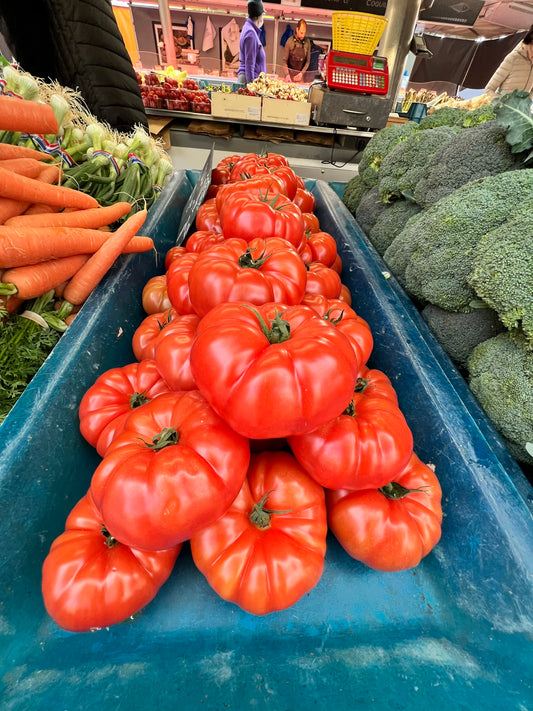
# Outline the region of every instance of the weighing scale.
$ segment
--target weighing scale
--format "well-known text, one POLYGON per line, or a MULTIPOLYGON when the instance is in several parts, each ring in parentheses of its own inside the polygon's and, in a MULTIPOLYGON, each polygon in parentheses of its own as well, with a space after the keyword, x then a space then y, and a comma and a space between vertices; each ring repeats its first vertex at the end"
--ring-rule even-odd
POLYGON ((326 61, 325 82, 311 86, 309 92, 309 101, 312 105, 312 118, 318 124, 366 129, 380 129, 386 125, 392 106, 392 99, 387 97, 389 86, 388 63, 386 57, 373 55, 387 21, 383 18, 365 13, 347 12, 334 12, 332 16, 333 24, 333 48, 329 51, 326 61))
POLYGON ((335 50, 330 50, 327 56, 326 65, 326 83, 329 88, 338 89, 359 93, 385 95, 388 91, 389 79, 387 61, 386 57, 371 56, 335 50))

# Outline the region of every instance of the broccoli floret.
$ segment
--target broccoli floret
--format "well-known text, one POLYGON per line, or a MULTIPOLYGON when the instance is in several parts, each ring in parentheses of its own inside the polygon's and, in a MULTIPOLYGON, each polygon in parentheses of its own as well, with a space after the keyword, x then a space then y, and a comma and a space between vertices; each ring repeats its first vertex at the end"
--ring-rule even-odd
POLYGON ((420 313, 442 347, 456 365, 465 369, 469 355, 477 345, 505 330, 503 324, 499 321, 497 313, 493 309, 487 308, 475 309, 467 313, 450 312, 432 304, 427 304, 420 313))
POLYGON ((471 308, 471 301, 479 299, 467 281, 472 269, 472 255, 474 247, 482 236, 501 225, 529 199, 533 190, 533 168, 503 173, 468 183, 429 208, 412 217, 385 252, 384 259, 391 271, 410 294, 423 302, 429 302, 451 311, 469 312, 471 308))
POLYGON ((374 225, 379 216, 388 206, 380 200, 378 185, 375 186, 367 190, 363 195, 356 210, 355 217, 361 228, 367 235, 374 225))
POLYGON ((469 181, 522 167, 521 162, 512 152, 506 140, 506 130, 491 120, 476 127, 463 129, 434 154, 423 172, 423 176, 414 189, 414 198, 422 207, 427 208, 469 181))
POLYGON ((440 126, 423 131, 414 131, 402 141, 394 146, 384 157, 379 170, 378 183, 380 191, 380 197, 383 202, 390 202, 404 195, 410 195, 421 178, 425 167, 435 153, 455 135, 461 129, 449 126, 440 126))
POLYGON ((469 110, 457 107, 446 106, 439 109, 435 109, 432 113, 427 115, 420 121, 419 128, 423 130, 434 128, 440 126, 454 126, 461 127, 464 119, 469 110))
POLYGON ((394 124, 385 127, 375 133, 364 148, 358 166, 358 172, 364 184, 368 187, 372 187, 377 184, 379 168, 384 157, 393 146, 408 136, 414 130, 418 130, 418 123, 409 121, 402 124, 394 124))
POLYGON ((496 113, 492 104, 485 104, 474 109, 469 110, 464 119, 462 125, 465 128, 470 128, 495 119, 496 117, 496 113))
POLYGON ((468 380, 470 388, 487 415, 506 442, 511 452, 517 460, 526 463, 532 463, 533 459, 525 449, 526 443, 533 443, 533 352, 527 346, 525 339, 519 335, 505 332, 483 342, 474 349, 468 360, 468 380))
POLYGON ((368 231, 367 236, 380 255, 382 256, 388 247, 403 228, 410 217, 416 214, 421 210, 420 206, 413 202, 403 199, 395 201, 386 207, 378 216, 372 228, 368 231))
POLYGON ((532 246, 533 224, 533 200, 530 199, 527 204, 499 227, 482 236, 472 252, 472 268, 468 281, 480 298, 497 312, 503 324, 509 329, 521 327, 529 343, 533 348, 533 253, 532 246))
POLYGON ((363 194, 369 189, 362 181, 361 176, 357 174, 348 181, 344 189, 342 200, 344 204, 354 216, 363 194))

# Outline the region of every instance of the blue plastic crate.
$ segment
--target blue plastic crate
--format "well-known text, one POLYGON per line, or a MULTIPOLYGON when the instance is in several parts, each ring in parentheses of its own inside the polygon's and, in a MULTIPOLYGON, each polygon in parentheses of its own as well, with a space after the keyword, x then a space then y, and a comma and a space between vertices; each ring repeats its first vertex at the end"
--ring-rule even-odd
MULTIPOLYGON (((490 709, 510 711, 533 708, 533 615, 533 522, 530 509, 532 490, 457 373, 393 278, 386 278, 384 265, 335 193, 326 183, 307 181, 315 196, 321 228, 335 235, 343 264, 343 280, 353 292, 355 310, 370 323, 376 341, 371 364, 387 373, 394 384, 421 458, 434 463, 443 488, 443 539, 416 569, 382 574, 351 560, 330 535, 323 577, 317 587, 290 609, 257 618, 218 598, 194 566, 186 545, 171 577, 151 604, 132 620, 108 629, 77 635, 60 630, 44 611, 40 591, 40 568, 52 540, 62 531, 67 513, 86 490, 99 458, 78 433, 76 412, 80 397, 101 371, 132 361, 131 335, 143 316, 139 296, 146 279, 164 268, 139 255, 126 259, 95 292, 0 430, 3 454, 0 463, 1 537, 2 543, 0 633, 2 639, 0 706, 3 711, 88 711, 234 709, 297 711, 310 708, 436 711, 490 709)), ((161 256, 173 243, 180 216, 198 174, 179 173, 166 205, 150 216, 149 233, 157 240, 161 256)))

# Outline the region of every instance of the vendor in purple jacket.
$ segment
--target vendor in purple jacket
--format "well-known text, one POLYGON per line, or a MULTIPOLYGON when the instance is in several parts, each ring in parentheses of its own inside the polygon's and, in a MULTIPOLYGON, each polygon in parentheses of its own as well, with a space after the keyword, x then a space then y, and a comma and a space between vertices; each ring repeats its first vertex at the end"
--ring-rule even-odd
POLYGON ((248 3, 248 17, 242 29, 241 33, 239 51, 240 64, 238 75, 238 81, 243 84, 251 82, 258 77, 261 72, 266 73, 266 58, 263 46, 260 40, 260 31, 263 25, 263 19, 264 9, 262 0, 250 0, 248 3))

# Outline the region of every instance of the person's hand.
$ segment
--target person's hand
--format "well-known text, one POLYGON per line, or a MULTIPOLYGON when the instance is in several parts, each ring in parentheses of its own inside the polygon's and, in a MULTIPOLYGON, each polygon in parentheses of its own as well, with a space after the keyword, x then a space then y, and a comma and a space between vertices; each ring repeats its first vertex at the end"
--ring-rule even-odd
POLYGON ((291 77, 289 73, 287 73, 285 77, 285 82, 289 82, 289 84, 292 80, 291 77))
POLYGON ((297 82, 301 81, 303 76, 302 73, 299 73, 294 76, 294 81, 297 82))

